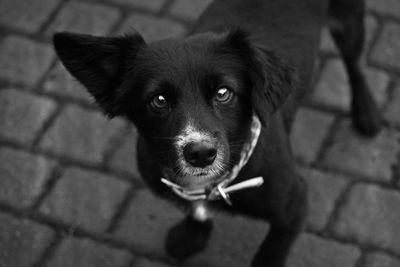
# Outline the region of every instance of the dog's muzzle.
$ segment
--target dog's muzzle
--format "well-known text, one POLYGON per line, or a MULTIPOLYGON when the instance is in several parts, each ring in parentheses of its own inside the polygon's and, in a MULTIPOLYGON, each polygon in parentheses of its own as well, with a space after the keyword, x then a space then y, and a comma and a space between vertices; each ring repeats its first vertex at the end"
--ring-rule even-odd
POLYGON ((210 187, 200 189, 190 190, 184 188, 164 178, 160 178, 162 182, 172 189, 174 193, 183 198, 190 201, 205 200, 213 200, 224 199, 228 205, 232 205, 229 194, 243 189, 261 186, 264 182, 263 177, 257 177, 249 179, 239 183, 228 186, 235 179, 242 168, 246 165, 256 146, 261 132, 261 124, 259 118, 254 114, 252 118, 251 131, 249 141, 245 143, 242 149, 239 163, 232 168, 232 170, 224 174, 221 178, 222 181, 210 187))

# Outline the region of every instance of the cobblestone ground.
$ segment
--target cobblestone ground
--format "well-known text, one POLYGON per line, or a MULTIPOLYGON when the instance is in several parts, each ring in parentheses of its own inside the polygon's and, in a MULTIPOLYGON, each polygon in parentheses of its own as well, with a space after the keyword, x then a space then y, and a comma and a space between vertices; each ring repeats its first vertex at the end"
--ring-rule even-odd
MULTIPOLYGON (((183 263, 176 263, 165 254, 163 243, 167 229, 183 216, 181 212, 151 194, 139 178, 133 146, 136 131, 123 120, 107 121, 78 83, 71 78, 57 60, 49 41, 54 30, 67 30, 98 34, 114 34, 135 28, 150 41, 172 36, 184 35, 190 25, 211 1, 207 0, 107 0, 100 1, 22 0, 0 0, 0 235, 0 267, 83 266, 141 267, 194 266, 246 266, 268 229, 267 223, 237 216, 231 217, 225 214, 217 214, 215 231, 207 251, 183 263)), ((291 139, 299 166, 310 186, 310 214, 306 231, 295 244, 289 260, 289 267, 400 267, 400 261, 400 49, 400 0, 369 0, 366 20, 368 45, 363 57, 363 65, 368 77, 368 82, 380 106, 385 122, 385 129, 375 139, 365 139, 353 132, 349 118, 349 88, 342 64, 326 31, 322 36, 320 68, 315 92, 310 99, 299 111, 291 139)))

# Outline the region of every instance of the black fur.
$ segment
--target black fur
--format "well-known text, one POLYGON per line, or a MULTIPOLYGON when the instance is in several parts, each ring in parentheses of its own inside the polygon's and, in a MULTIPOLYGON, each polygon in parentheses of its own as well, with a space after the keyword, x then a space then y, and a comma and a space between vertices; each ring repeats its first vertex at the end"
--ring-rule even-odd
MULTIPOLYGON (((65 66, 90 92, 108 116, 124 116, 135 124, 140 134, 138 144, 138 159, 140 172, 152 190, 161 195, 189 204, 179 199, 160 181, 160 177, 173 173, 169 179, 185 186, 217 179, 224 171, 228 171, 238 162, 241 149, 248 136, 253 112, 257 114, 263 126, 259 142, 252 156, 237 178, 237 182, 256 176, 263 176, 265 181, 261 188, 239 191, 231 196, 234 207, 229 207, 222 202, 211 203, 221 208, 268 220, 271 226, 269 233, 252 262, 252 267, 261 266, 282 267, 291 245, 303 227, 307 208, 306 185, 296 170, 288 140, 288 135, 295 112, 302 98, 310 88, 318 46, 320 27, 328 16, 336 20, 336 25, 342 26, 331 30, 344 59, 350 78, 353 93, 352 112, 354 124, 361 133, 368 135, 376 134, 381 127, 380 117, 358 65, 363 39, 363 2, 359 0, 264 0, 220 0, 212 4, 199 20, 189 37, 182 39, 170 39, 148 44, 135 32, 123 37, 99 37, 69 33, 57 33, 54 37, 54 44, 58 55, 65 66), (220 173, 204 180, 199 176, 183 175, 179 156, 174 140, 189 121, 197 129, 209 133, 209 140, 222 154, 220 173), (217 88, 230 88, 233 96, 228 103, 217 102, 217 88), (161 103, 153 102, 161 96, 161 103), (240 29, 243 24, 248 30, 240 29)), ((185 258, 204 248, 212 227, 211 221, 199 222, 189 216, 169 232, 166 248, 171 255, 180 258, 185 258)))

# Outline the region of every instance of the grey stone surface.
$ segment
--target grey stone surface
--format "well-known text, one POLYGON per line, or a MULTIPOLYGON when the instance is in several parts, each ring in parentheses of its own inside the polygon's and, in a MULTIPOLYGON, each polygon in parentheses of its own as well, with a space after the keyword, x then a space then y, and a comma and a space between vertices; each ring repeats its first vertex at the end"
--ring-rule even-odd
POLYGON ((83 86, 76 79, 72 77, 72 75, 68 73, 64 66, 59 62, 58 62, 55 67, 51 70, 49 74, 46 78, 44 83, 42 87, 45 92, 48 93, 63 97, 67 97, 73 99, 81 100, 87 103, 94 103, 94 99, 92 97, 83 86))
POLYGON ((400 37, 400 24, 390 22, 385 24, 379 40, 372 50, 371 58, 374 62, 378 63, 383 66, 389 67, 396 68, 396 70, 400 70, 400 43, 397 41, 400 37))
POLYGON ((135 261, 135 265, 134 263, 133 267, 168 267, 171 266, 160 262, 158 262, 152 261, 145 258, 140 258, 139 260, 135 261))
POLYGON ((179 220, 183 218, 183 214, 168 202, 155 196, 147 190, 143 190, 136 193, 136 194, 128 209, 121 219, 121 221, 114 233, 115 238, 122 240, 139 248, 142 253, 151 251, 153 253, 160 255, 166 255, 164 248, 164 242, 168 229, 176 224, 179 220))
POLYGON ((360 184, 355 186, 349 194, 347 203, 341 210, 334 228, 335 234, 339 236, 354 239, 362 244, 368 244, 383 248, 389 249, 398 253, 400 252, 400 228, 396 226, 400 225, 400 214, 398 211, 400 204, 400 193, 396 191, 383 189, 375 185, 368 185, 360 184))
POLYGON ((305 108, 301 108, 296 115, 295 120, 291 133, 290 139, 293 150, 294 155, 301 160, 306 163, 310 163, 316 160, 322 144, 325 139, 334 120, 334 116, 328 113, 311 110, 305 108))
POLYGON ((41 43, 17 36, 8 36, 0 45, 0 61, 2 66, 0 70, 0 78, 10 82, 19 83, 29 86, 34 86, 49 68, 54 55, 50 45, 41 43))
POLYGON ((50 25, 46 31, 48 35, 50 35, 58 31, 67 31, 98 35, 103 35, 109 33, 114 25, 116 24, 120 17, 120 13, 117 9, 99 4, 82 2, 80 1, 71 1, 64 6, 56 18, 50 25))
POLYGON ((400 266, 400 260, 390 256, 389 256, 382 253, 374 252, 372 253, 368 253, 365 258, 366 265, 365 263, 364 267, 396 267, 400 266))
POLYGON ((45 215, 59 219, 67 223, 82 227, 92 231, 100 232, 106 230, 117 209, 125 196, 129 188, 128 184, 116 179, 97 172, 87 171, 75 168, 66 170, 61 178, 56 184, 54 189, 41 205, 40 210, 45 215))
POLYGON ((53 236, 53 231, 49 228, 32 221, 25 219, 14 217, 6 213, 0 212, 0 266, 5 267, 29 267, 39 259, 52 240, 53 236))
POLYGON ((37 32, 46 21, 57 6, 61 0, 30 0, 29 4, 24 0, 2 0, 0 3, 0 24, 12 28, 24 31, 29 33, 33 33, 37 32))
POLYGON ((73 159, 92 164, 98 164, 102 162, 104 153, 112 139, 124 128, 125 123, 121 120, 116 119, 109 121, 100 112, 84 109, 74 105, 70 105, 61 113, 53 125, 44 135, 40 145, 42 149, 56 153, 73 159))
MULTIPOLYGON (((323 70, 321 77, 314 91, 313 100, 317 103, 326 106, 336 108, 343 111, 349 111, 350 107, 351 92, 350 87, 349 80, 342 61, 339 59, 334 59, 329 61, 323 70)), ((389 81, 389 76, 384 72, 368 67, 363 67, 368 86, 372 94, 380 107, 387 99, 387 88, 389 81)))
POLYGON ((213 1, 214 0, 176 0, 172 5, 169 10, 170 14, 188 20, 192 21, 198 18, 203 12, 213 1))
POLYGON ((400 82, 398 82, 393 92, 393 96, 392 96, 386 109, 384 113, 384 117, 390 122, 395 124, 400 125, 400 82))
POLYGON ((54 162, 45 158, 22 151, 4 147, 0 147, 0 201, 10 204, 16 207, 30 207, 43 190, 46 183, 50 178, 54 166, 54 162))
POLYGON ((382 0, 378 1, 370 0, 366 0, 366 4, 369 10, 372 10, 385 15, 400 16, 400 5, 399 1, 395 0, 382 0))
POLYGON ((160 11, 163 6, 167 3, 167 0, 145 0, 147 1, 139 0, 110 0, 112 1, 119 4, 129 5, 136 8, 139 8, 154 12, 156 12, 160 11))
POLYGON ((376 181, 390 181, 392 174, 392 166, 397 162, 397 156, 400 151, 399 133, 387 130, 383 130, 379 135, 374 138, 368 138, 359 136, 352 127, 350 121, 346 120, 340 123, 338 130, 331 145, 328 149, 323 159, 323 165, 331 168, 362 176, 368 179, 376 181))
POLYGON ((325 227, 332 213, 338 198, 345 188, 348 182, 343 177, 327 173, 313 169, 302 169, 301 172, 308 185, 309 212, 308 215, 308 227, 315 231, 320 231, 325 227))
POLYGON ((289 257, 287 264, 288 267, 353 267, 360 256, 360 250, 354 246, 343 244, 330 240, 325 239, 309 234, 302 234, 295 244, 289 257))
POLYGON ((138 134, 136 128, 132 126, 127 136, 121 145, 112 157, 109 164, 114 169, 131 175, 136 178, 141 177, 139 172, 137 163, 136 146, 138 134))
POLYGON ((1 128, 0 133, 0 137, 23 144, 30 145, 35 139, 45 123, 53 113, 55 110, 56 106, 54 102, 44 97, 38 97, 22 91, 9 88, 5 90, 0 90, 0 122, 1 128))
POLYGON ((88 239, 68 237, 66 237, 56 249, 51 259, 46 263, 45 267, 76 267, 80 266, 85 267, 128 267, 131 260, 132 260, 132 256, 128 251, 110 247, 105 244, 96 242, 88 239))

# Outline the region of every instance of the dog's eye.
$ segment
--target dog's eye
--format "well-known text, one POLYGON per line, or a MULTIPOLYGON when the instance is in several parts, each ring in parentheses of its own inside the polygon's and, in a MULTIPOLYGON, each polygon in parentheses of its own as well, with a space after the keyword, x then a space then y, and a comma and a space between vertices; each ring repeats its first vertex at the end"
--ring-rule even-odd
POLYGON ((216 94, 215 99, 217 102, 222 103, 229 103, 233 96, 233 92, 229 89, 225 87, 220 87, 222 88, 219 88, 216 94))
POLYGON ((166 99, 163 95, 157 95, 152 99, 151 104, 152 108, 159 110, 166 109, 169 105, 166 99))

